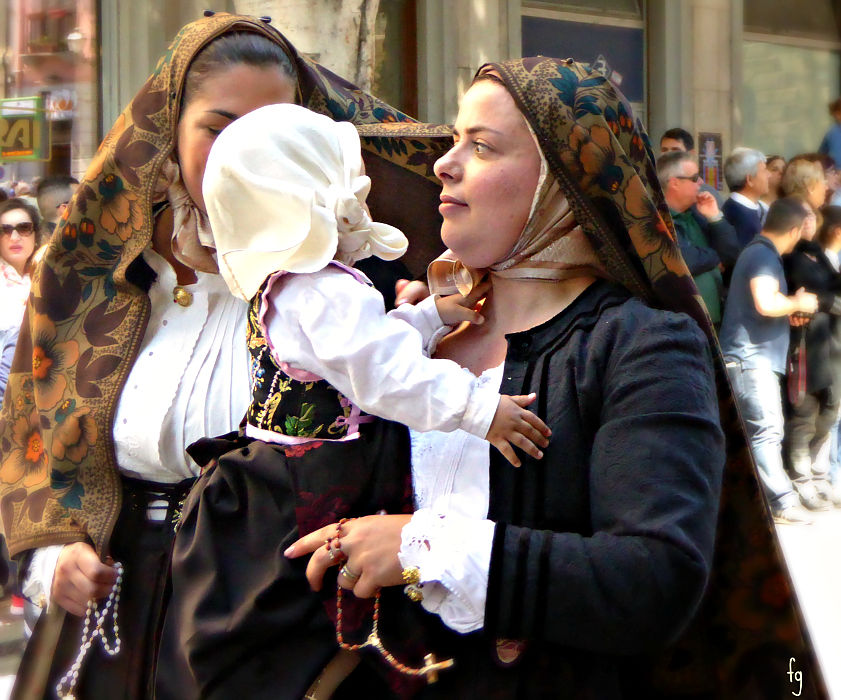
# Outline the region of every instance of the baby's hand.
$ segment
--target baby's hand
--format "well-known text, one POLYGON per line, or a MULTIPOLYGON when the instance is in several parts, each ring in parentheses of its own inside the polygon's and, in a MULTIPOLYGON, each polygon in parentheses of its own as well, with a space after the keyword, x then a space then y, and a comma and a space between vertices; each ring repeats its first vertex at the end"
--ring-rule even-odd
POLYGON ((520 467, 521 463, 514 451, 513 446, 518 447, 537 460, 543 457, 543 453, 538 447, 546 448, 549 443, 548 439, 551 435, 551 431, 541 419, 526 409, 536 398, 536 394, 532 393, 526 396, 514 396, 502 395, 492 423, 485 439, 499 450, 513 466, 520 467))
POLYGON ((490 282, 485 280, 472 289, 466 297, 458 293, 442 297, 437 297, 435 301, 438 312, 444 325, 451 326, 458 326, 465 321, 479 325, 484 322, 484 318, 476 309, 479 301, 485 297, 490 288, 490 282))

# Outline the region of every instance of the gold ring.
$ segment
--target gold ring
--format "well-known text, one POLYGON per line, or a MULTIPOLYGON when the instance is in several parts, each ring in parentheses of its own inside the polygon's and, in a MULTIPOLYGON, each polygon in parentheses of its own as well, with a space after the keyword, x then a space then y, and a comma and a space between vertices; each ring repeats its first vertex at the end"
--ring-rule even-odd
POLYGON ((344 576, 351 581, 356 581, 360 578, 361 574, 357 574, 350 569, 347 564, 346 564, 341 567, 339 574, 344 576))

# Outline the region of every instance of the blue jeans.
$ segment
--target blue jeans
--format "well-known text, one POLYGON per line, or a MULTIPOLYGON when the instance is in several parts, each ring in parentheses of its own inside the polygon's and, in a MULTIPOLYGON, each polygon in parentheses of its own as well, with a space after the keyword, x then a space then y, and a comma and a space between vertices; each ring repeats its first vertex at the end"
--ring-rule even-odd
POLYGON ((726 357, 726 368, 747 433, 753 455, 765 493, 774 511, 799 503, 799 497, 795 494, 791 481, 784 469, 781 446, 783 437, 784 424, 781 389, 781 376, 770 368, 759 368, 743 369, 741 364, 736 358, 726 357))
POLYGON ((841 487, 841 414, 831 429, 830 434, 830 479, 833 485, 841 487))

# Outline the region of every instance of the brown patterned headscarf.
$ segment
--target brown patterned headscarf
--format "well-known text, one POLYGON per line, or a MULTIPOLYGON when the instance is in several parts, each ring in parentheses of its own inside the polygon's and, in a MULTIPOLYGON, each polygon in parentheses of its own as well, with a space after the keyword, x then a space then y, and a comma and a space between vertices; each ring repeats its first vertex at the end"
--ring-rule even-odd
MULTIPOLYGON (((188 66, 200 50, 215 38, 230 32, 256 32, 283 47, 296 69, 301 104, 318 112, 357 124, 387 122, 397 125, 413 120, 300 55, 275 29, 258 19, 220 13, 187 25, 180 31, 146 83, 117 120, 99 148, 33 276, 32 290, 0 416, 0 518, 12 554, 41 546, 89 539, 103 557, 122 501, 111 427, 118 399, 141 342, 150 312, 149 297, 127 278, 127 270, 151 241, 154 226, 153 205, 168 198, 190 218, 190 202, 179 202, 172 188, 180 182, 173 158, 178 112, 188 66)), ((419 272, 436 252, 424 242, 428 232, 435 234, 437 191, 431 166, 442 149, 421 135, 396 149, 376 138, 365 143, 367 168, 382 185, 370 194, 369 204, 375 216, 400 228, 417 244, 408 265, 419 272), (395 182, 415 195, 412 206, 394 206, 388 187, 395 182)), ((182 249, 200 254, 200 222, 195 223, 196 238, 185 243, 182 249)))
POLYGON ((709 317, 677 247, 672 221, 658 181, 648 137, 622 95, 601 73, 574 61, 537 57, 489 65, 479 70, 498 73, 526 118, 578 224, 585 233, 609 277, 658 308, 687 312, 709 336, 714 359, 723 427, 726 435, 728 458, 725 471, 712 576, 701 607, 688 631, 647 672, 652 697, 768 697, 767 688, 781 694, 789 657, 803 667, 804 694, 809 697, 827 697, 820 672, 780 549, 732 395, 709 317))

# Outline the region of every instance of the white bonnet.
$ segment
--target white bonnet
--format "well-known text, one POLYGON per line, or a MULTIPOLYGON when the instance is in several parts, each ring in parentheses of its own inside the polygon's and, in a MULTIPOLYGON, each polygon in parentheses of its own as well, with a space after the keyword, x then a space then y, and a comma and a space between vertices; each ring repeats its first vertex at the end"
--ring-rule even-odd
POLYGON ((372 221, 365 203, 372 182, 363 173, 360 142, 355 126, 348 122, 339 122, 291 103, 265 106, 234 121, 217 137, 209 155, 203 181, 203 194, 216 250, 219 270, 234 295, 251 300, 267 276, 280 270, 301 273, 319 271, 333 259, 348 265, 373 254, 388 261, 400 257, 409 245, 403 233, 391 226, 372 221))

